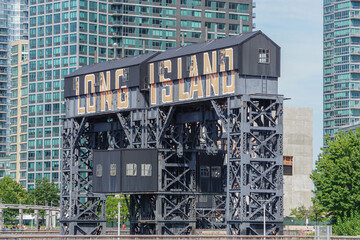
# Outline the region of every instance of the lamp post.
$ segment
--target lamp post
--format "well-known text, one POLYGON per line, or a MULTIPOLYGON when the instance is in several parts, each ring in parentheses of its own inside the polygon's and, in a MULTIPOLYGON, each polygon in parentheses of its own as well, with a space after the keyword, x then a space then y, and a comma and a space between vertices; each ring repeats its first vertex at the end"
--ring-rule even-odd
POLYGON ((263 202, 263 234, 265 238, 266 235, 266 201, 268 200, 258 200, 259 202, 263 202))
POLYGON ((266 235, 266 213, 265 215, 266 211, 266 204, 264 201, 263 210, 264 208, 263 219, 263 232, 265 237, 266 235))
POLYGON ((315 212, 315 214, 316 220, 315 218, 316 222, 316 227, 318 224, 318 211, 317 210, 313 211, 315 212))
MULTIPOLYGON (((120 229, 121 225, 120 220, 121 214, 120 209, 121 211, 121 203, 119 200, 118 205, 118 236, 120 236, 120 229)), ((121 201, 121 198, 120 199, 121 201)))
POLYGON ((114 59, 117 59, 117 49, 118 45, 116 42, 113 44, 114 52, 114 59))

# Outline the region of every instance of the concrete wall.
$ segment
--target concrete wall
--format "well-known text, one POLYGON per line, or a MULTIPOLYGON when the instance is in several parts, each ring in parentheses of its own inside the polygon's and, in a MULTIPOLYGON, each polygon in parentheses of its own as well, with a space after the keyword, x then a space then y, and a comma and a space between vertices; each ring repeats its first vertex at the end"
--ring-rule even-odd
POLYGON ((293 156, 292 176, 288 176, 284 175, 284 216, 289 216, 292 209, 303 205, 308 208, 308 207, 312 206, 311 199, 313 195, 312 191, 313 189, 313 184, 309 176, 311 174, 313 167, 313 110, 308 108, 288 107, 284 107, 284 121, 283 125, 284 135, 284 142, 283 146, 284 152, 284 156, 293 156))

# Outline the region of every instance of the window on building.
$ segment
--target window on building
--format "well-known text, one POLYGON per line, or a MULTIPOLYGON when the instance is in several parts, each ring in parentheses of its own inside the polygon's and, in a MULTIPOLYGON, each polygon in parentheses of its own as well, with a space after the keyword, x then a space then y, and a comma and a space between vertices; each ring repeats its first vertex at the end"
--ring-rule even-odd
POLYGON ((129 163, 127 164, 126 165, 126 176, 136 176, 137 174, 137 164, 133 163, 129 163))
POLYGON ((212 166, 211 169, 211 177, 216 178, 220 178, 221 176, 221 167, 219 166, 212 166))
MULTIPOLYGON (((46 159, 50 159, 51 157, 51 151, 49 150, 45 150, 44 153, 44 158, 46 159)), ((45 162, 45 170, 50 170, 50 162, 45 162)), ((45 148, 48 143, 49 145, 47 146, 50 146, 50 140, 49 139, 45 140, 45 148)))
POLYGON ((13 179, 17 178, 16 177, 16 172, 11 172, 10 174, 10 178, 13 179))
POLYGON ((259 49, 258 50, 258 63, 265 64, 270 64, 270 49, 267 49, 261 48, 259 49))
POLYGON ((210 167, 208 166, 200 166, 200 177, 210 177, 210 167))
POLYGON ((96 177, 102 177, 102 175, 103 169, 102 164, 97 164, 96 167, 96 177))
POLYGON ((284 171, 284 175, 292 176, 293 174, 292 170, 293 162, 293 156, 283 156, 283 163, 284 171))
POLYGON ((26 169, 26 162, 21 162, 20 165, 20 169, 26 169))
POLYGON ((42 162, 37 162, 36 165, 36 169, 37 171, 41 171, 42 169, 42 162))
POLYGON ((53 172, 52 175, 52 180, 54 181, 58 181, 59 179, 59 173, 55 172, 53 172))
POLYGON ((150 164, 141 164, 141 176, 152 176, 152 165, 150 164))
MULTIPOLYGON (((59 157, 59 150, 53 150, 52 153, 52 158, 54 159, 58 159, 59 157)), ((59 163, 57 162, 52 162, 55 163, 59 163)), ((58 164, 57 167, 58 169, 58 164)))
POLYGON ((110 164, 110 176, 116 176, 116 172, 117 164, 110 164))

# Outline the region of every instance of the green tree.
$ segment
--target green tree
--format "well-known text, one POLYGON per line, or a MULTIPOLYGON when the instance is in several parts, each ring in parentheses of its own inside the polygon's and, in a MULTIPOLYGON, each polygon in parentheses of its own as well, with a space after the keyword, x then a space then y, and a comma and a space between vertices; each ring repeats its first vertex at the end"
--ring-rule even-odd
POLYGON ((59 201, 60 199, 58 186, 54 183, 49 181, 49 179, 45 178, 41 179, 43 180, 38 179, 36 180, 35 189, 31 190, 29 196, 29 204, 44 205, 48 204, 49 205, 55 206, 59 206, 59 201))
POLYGON ((301 206, 294 209, 291 209, 290 216, 294 216, 294 219, 301 220, 306 220, 306 217, 310 215, 310 211, 311 211, 310 209, 306 209, 306 207, 305 206, 301 206))
POLYGON ((129 216, 129 212, 125 197, 126 196, 120 195, 120 197, 109 196, 107 197, 106 206, 106 213, 107 221, 110 222, 111 222, 113 228, 114 223, 117 222, 118 210, 118 202, 121 202, 121 208, 120 212, 121 218, 121 222, 125 222, 126 218, 127 220, 129 216))
POLYGON ((356 236, 360 235, 360 217, 358 213, 354 213, 349 216, 351 217, 344 217, 344 219, 338 218, 337 222, 336 223, 333 227, 333 231, 336 235, 351 236, 356 236))
MULTIPOLYGON (((26 191, 23 186, 12 179, 8 176, 6 176, 0 180, 0 193, 1 203, 8 204, 16 204, 25 203, 28 198, 28 195, 26 191)), ((13 222, 18 214, 18 210, 10 210, 6 209, 4 212, 4 217, 5 221, 8 221, 13 222)))
POLYGON ((354 132, 351 131, 347 132, 340 132, 332 142, 328 137, 326 140, 328 147, 323 149, 316 164, 316 168, 313 172, 311 176, 315 186, 315 197, 312 202, 319 204, 319 210, 326 212, 335 221, 345 221, 344 219, 353 215, 360 212, 360 127, 354 132))
POLYGON ((314 205, 308 208, 304 207, 306 206, 301 206, 297 208, 291 210, 290 216, 294 216, 294 219, 302 220, 306 221, 306 217, 311 221, 324 222, 330 220, 326 217, 326 213, 321 211, 319 208, 318 204, 314 204, 314 205))

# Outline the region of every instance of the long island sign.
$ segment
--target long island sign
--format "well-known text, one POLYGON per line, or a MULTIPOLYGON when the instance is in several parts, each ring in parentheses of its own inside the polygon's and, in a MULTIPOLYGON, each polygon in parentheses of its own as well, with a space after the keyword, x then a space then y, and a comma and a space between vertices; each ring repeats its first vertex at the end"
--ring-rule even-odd
MULTIPOLYGON (((221 44, 221 39, 213 43, 197 44, 181 48, 171 49, 161 53, 152 53, 86 66, 74 72, 65 79, 65 95, 67 107, 67 113, 71 116, 77 116, 105 112, 115 112, 132 109, 138 109, 173 104, 179 104, 221 97, 233 94, 243 94, 247 88, 241 78, 246 74, 251 76, 251 71, 265 71, 267 78, 277 79, 276 74, 269 74, 267 68, 271 68, 270 60, 262 64, 258 62, 259 52, 256 48, 255 57, 243 60, 244 42, 237 39, 230 45, 228 37, 226 44, 221 44), (256 65, 261 64, 260 66, 250 67, 252 61, 256 65)), ((272 47, 268 42, 261 50, 270 59, 272 47)), ((277 52, 275 47, 273 56, 277 52)))

